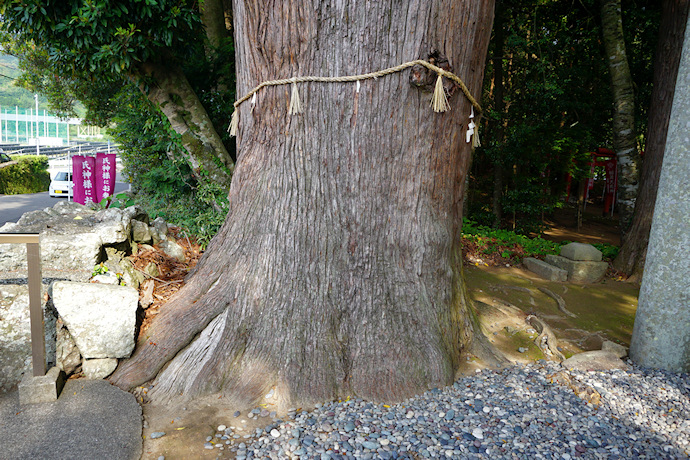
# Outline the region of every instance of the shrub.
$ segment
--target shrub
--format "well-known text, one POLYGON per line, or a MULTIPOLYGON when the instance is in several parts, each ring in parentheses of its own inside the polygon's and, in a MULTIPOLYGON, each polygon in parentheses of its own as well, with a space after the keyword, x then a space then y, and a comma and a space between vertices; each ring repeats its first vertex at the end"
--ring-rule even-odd
POLYGON ((50 183, 50 176, 47 170, 48 166, 48 159, 44 156, 13 156, 12 159, 18 163, 0 167, 0 194, 5 194, 9 195, 31 193, 43 192, 48 190, 50 183))

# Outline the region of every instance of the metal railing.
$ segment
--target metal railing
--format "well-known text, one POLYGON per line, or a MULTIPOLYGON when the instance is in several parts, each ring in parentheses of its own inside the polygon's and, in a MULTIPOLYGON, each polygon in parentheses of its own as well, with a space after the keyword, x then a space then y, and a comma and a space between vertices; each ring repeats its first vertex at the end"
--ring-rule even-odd
POLYGON ((10 234, 0 233, 0 243, 21 244, 26 244, 27 250, 28 274, 29 303, 31 330, 32 355, 33 373, 34 376, 43 376, 46 372, 46 356, 44 332, 44 318, 41 303, 41 290, 42 280, 40 250, 39 234, 10 234))

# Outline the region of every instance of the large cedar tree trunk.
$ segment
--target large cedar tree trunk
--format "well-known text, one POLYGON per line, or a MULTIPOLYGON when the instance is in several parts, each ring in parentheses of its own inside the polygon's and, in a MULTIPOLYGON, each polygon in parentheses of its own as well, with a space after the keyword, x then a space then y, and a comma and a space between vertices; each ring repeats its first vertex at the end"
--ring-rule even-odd
POLYGON ((638 164, 639 156, 637 151, 634 124, 635 107, 634 90, 626 53, 622 24, 621 0, 603 0, 601 9, 603 38, 605 49, 605 55, 610 74, 614 105, 613 118, 613 146, 617 156, 618 170, 618 186, 617 201, 621 231, 623 235, 627 232, 632 219, 638 187, 639 177, 638 164))
MULTIPOLYGON (((229 216, 186 286, 162 311, 133 355, 118 368, 111 381, 127 389, 157 376, 149 395, 155 400, 219 393, 249 404, 274 386, 283 403, 301 405, 351 395, 379 400, 397 400, 436 386, 452 383, 461 352, 472 338, 473 327, 461 271, 461 197, 471 153, 464 136, 471 105, 451 84, 450 112, 435 114, 429 106, 435 76, 428 76, 429 86, 419 86, 419 75, 409 70, 362 83, 358 94, 354 83, 309 83, 299 85, 304 114, 287 116, 290 86, 268 88, 259 93, 255 109, 242 104, 238 142, 238 164, 231 186, 229 216)), ((243 94, 262 81, 299 75, 335 76, 365 73, 421 58, 447 58, 453 71, 465 81, 472 93, 479 97, 493 13, 493 2, 460 1, 346 2, 264 2, 260 0, 236 0, 234 6, 238 94, 243 94)))
POLYGON ((654 77, 645 151, 641 167, 640 187, 635 206, 635 210, 631 226, 624 238, 622 247, 614 263, 614 267, 630 276, 632 280, 639 281, 643 272, 659 180, 676 81, 681 55, 690 0, 667 0, 662 3, 662 13, 659 38, 657 45, 654 67, 654 77))

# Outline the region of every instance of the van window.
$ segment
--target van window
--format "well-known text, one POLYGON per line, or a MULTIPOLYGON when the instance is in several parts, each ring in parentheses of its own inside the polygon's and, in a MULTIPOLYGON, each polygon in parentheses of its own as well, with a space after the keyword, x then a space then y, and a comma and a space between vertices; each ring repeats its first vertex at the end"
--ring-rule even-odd
POLYGON ((56 181, 66 181, 71 180, 71 174, 69 174, 69 179, 68 176, 68 172, 58 172, 54 179, 56 181))

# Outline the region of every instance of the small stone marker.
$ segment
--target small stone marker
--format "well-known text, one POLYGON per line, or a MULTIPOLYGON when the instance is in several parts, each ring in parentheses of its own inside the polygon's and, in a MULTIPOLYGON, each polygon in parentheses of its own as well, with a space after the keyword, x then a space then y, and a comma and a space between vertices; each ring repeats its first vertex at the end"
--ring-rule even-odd
POLYGON ((595 283, 602 279, 608 268, 608 263, 604 262, 586 261, 582 261, 572 260, 563 256, 547 255, 545 259, 548 264, 555 266, 567 271, 568 274, 567 281, 577 283, 595 283))

